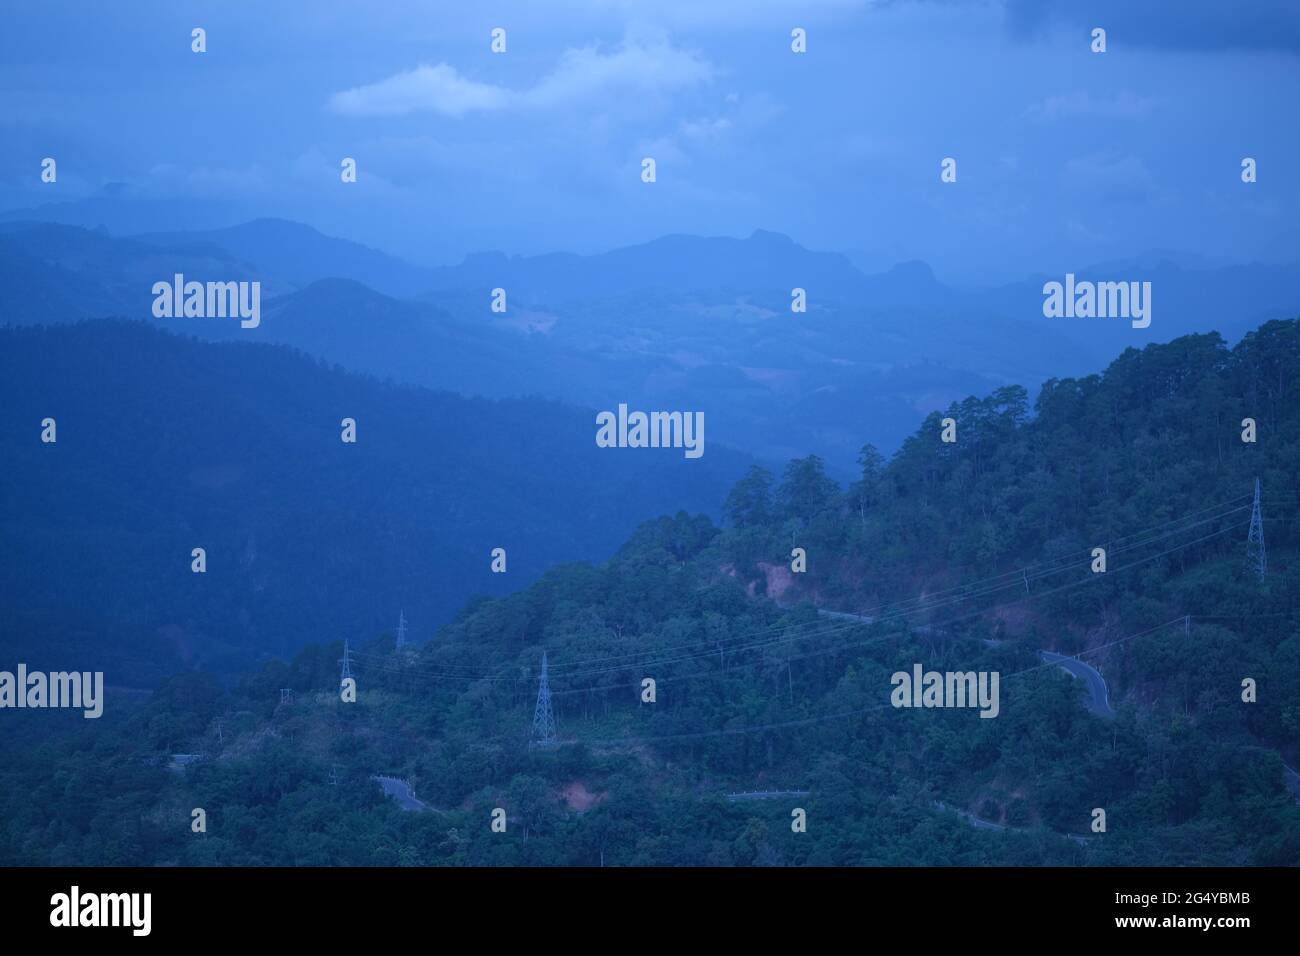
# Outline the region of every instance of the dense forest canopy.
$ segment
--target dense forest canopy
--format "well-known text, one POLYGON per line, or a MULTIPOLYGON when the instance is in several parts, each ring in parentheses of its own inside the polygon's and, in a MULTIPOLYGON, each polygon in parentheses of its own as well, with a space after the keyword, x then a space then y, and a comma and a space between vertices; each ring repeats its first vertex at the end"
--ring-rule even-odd
POLYGON ((813 456, 790 462, 779 477, 756 466, 725 497, 723 525, 683 511, 643 523, 608 562, 558 565, 519 593, 474 601, 419 649, 396 649, 390 632, 350 644, 358 702, 339 701, 340 642, 313 645, 223 686, 208 672, 179 672, 150 697, 114 707, 95 727, 37 722, 0 743, 0 862, 122 864, 1095 864, 1300 864, 1300 809, 1285 782, 1300 739, 1300 622, 1295 475, 1300 473, 1300 323, 1272 321, 1230 348, 1214 333, 1126 352, 1101 375, 1047 382, 1032 407, 1025 390, 1011 386, 932 415, 890 460, 864 447, 859 480, 843 489, 813 456), (987 721, 969 709, 902 710, 889 706, 890 674, 917 664, 939 670, 995 670, 1003 676, 1001 714, 987 721), (1087 711, 1082 685, 1038 655, 1041 648, 1083 654, 1104 673, 1117 714, 1108 720, 1087 711), (553 750, 528 746, 543 650, 561 741, 553 750), (1243 561, 1255 478, 1260 479, 1269 563, 1262 582, 1243 561), (405 811, 379 791, 372 774, 405 778, 428 810, 405 811), (207 809, 207 833, 190 832, 191 808, 207 809), (873 622, 823 616, 817 608, 866 613, 873 622), (1242 419, 1257 421, 1258 442, 1242 442, 1242 419), (506 810, 507 832, 491 832, 493 808, 506 810), (806 551, 807 572, 791 572, 792 549, 806 551), (166 766, 175 752, 201 755, 187 767, 166 766), (807 811, 807 833, 792 832, 793 809, 807 811), (957 442, 942 442, 942 419, 955 419, 957 442), (1097 546, 1109 552, 1106 572, 1091 571, 1097 546), (1258 702, 1242 701, 1244 678, 1257 683, 1258 702), (1106 833, 1090 829, 1096 807, 1106 810, 1106 833), (644 702, 644 679, 655 679, 656 701, 644 702), (733 799, 748 791, 777 792, 768 799, 733 799))
POLYGON ((607 558, 645 517, 684 506, 712 512, 750 459, 716 445, 697 463, 676 454, 627 456, 595 448, 591 412, 540 399, 491 401, 383 382, 326 365, 283 346, 204 342, 171 335, 140 322, 93 321, 68 326, 0 328, 0 456, 6 464, 0 511, 0 616, 10 651, 34 667, 104 668, 111 682, 149 688, 157 678, 188 665, 234 673, 270 655, 284 656, 332 634, 370 634, 395 624, 403 609, 415 635, 426 639, 474 594, 502 594, 530 582, 558 561, 607 558), (507 552, 507 574, 492 573, 490 554, 498 546, 507 552), (205 549, 207 572, 191 573, 191 553, 205 549), (57 424, 57 443, 39 440, 46 417, 57 424), (356 444, 342 442, 344 418, 356 423, 356 444))

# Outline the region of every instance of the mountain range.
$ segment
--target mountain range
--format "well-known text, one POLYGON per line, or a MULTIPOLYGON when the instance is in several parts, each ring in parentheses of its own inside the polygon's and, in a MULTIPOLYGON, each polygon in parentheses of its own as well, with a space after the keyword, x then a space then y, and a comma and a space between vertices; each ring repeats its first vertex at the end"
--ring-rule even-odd
POLYGON ((1127 349, 1213 329, 1232 341, 1259 323, 1300 313, 1300 263, 1195 267, 1159 256, 1072 270, 1077 279, 1151 282, 1151 327, 1134 329, 1127 319, 1044 318, 1043 283, 1065 276, 1038 275, 1015 284, 962 290, 941 283, 924 262, 901 263, 881 274, 864 274, 843 254, 808 250, 784 235, 759 230, 745 239, 675 235, 597 255, 509 256, 495 251, 471 255, 458 265, 427 269, 298 223, 265 219, 213 230, 114 236, 100 230, 11 218, 0 225, 0 292, 10 304, 6 321, 30 325, 105 316, 146 319, 201 338, 283 343, 344 367, 400 382, 495 398, 537 395, 590 409, 632 406, 706 412, 712 439, 771 461, 813 451, 840 477, 851 475, 864 437, 883 451, 893 451, 928 413, 969 395, 1015 383, 1033 389, 1050 378, 1088 373, 1127 349), (266 316, 256 330, 209 319, 152 319, 150 286, 177 273, 198 281, 260 281, 266 316), (804 289, 806 312, 791 311, 794 289, 804 289), (504 311, 493 311, 494 289, 504 290, 504 311))
POLYGON ((715 514, 724 491, 751 460, 720 446, 691 461, 678 449, 598 449, 593 419, 580 409, 541 399, 490 400, 382 382, 326 365, 286 347, 260 343, 213 343, 166 333, 142 322, 95 321, 0 329, 0 448, 6 471, 0 515, 0 612, 11 648, 34 666, 129 669, 136 681, 187 664, 222 670, 271 654, 286 654, 323 635, 371 634, 394 626, 404 610, 416 639, 426 637, 476 594, 506 594, 565 561, 608 556, 647 515, 684 508, 715 514), (495 548, 506 553, 505 573, 491 570, 495 548), (205 571, 191 568, 194 548, 205 550, 205 571), (355 422, 356 443, 344 442, 344 418, 355 422), (42 441, 46 420, 53 420, 54 442, 42 441))

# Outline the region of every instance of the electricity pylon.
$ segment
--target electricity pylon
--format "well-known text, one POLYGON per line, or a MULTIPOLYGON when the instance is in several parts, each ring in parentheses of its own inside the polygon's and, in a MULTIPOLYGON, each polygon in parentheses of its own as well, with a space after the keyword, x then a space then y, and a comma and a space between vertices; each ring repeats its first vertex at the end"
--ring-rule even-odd
POLYGON ((341 672, 340 683, 342 683, 353 677, 351 670, 350 663, 350 650, 349 643, 345 638, 344 651, 344 656, 338 661, 341 665, 341 672))
POLYGON ((404 611, 399 612, 399 623, 396 636, 396 649, 403 649, 406 645, 406 620, 404 616, 404 611))
POLYGON ((1248 535, 1247 554, 1247 567, 1256 574, 1262 583, 1265 576, 1267 565, 1262 516, 1260 483, 1257 477, 1255 483, 1254 500, 1250 526, 1248 535))
POLYGON ((553 712, 549 683, 547 655, 544 650, 532 731, 531 746, 547 748, 553 747, 557 744, 555 719, 553 712))

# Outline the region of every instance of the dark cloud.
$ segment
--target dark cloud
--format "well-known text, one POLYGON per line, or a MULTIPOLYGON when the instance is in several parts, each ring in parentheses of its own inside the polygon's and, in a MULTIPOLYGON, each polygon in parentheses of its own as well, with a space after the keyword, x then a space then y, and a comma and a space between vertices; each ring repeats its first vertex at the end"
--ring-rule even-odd
POLYGON ((1163 2, 1144 0, 1006 0, 1007 25, 1013 36, 1031 38, 1050 28, 1061 24, 1078 26, 1083 32, 1097 26, 1106 28, 1110 48, 1139 47, 1205 51, 1248 50, 1300 53, 1300 3, 1295 0, 1251 0, 1245 4, 1220 0, 1182 0, 1163 2))

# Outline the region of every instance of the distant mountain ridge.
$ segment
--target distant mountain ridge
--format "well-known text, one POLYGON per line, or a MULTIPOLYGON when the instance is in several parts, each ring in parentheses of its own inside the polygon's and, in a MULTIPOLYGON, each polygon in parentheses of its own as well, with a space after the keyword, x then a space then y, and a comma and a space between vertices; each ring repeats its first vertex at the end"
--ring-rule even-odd
POLYGON ((210 343, 166 333, 143 322, 101 321, 0 330, 0 454, 5 462, 4 506, 0 511, 0 625, 13 637, 9 648, 36 667, 113 665, 113 681, 131 659, 165 669, 184 661, 223 670, 267 654, 286 654, 323 635, 372 634, 394 625, 400 610, 426 636, 476 594, 502 594, 530 582, 558 562, 606 557, 645 518, 681 508, 715 514, 724 493, 752 460, 710 440, 704 458, 687 461, 677 449, 613 450, 597 448, 593 413, 541 399, 494 401, 388 384, 330 367, 284 347, 253 343, 210 343), (490 554, 498 546, 508 553, 507 573, 491 573, 490 554), (191 550, 206 548, 207 573, 191 573, 191 550), (42 420, 56 420, 57 442, 41 442, 42 420), (341 441, 343 418, 356 421, 356 444, 341 441))
POLYGON ((1083 374, 1131 348, 1215 329, 1231 341, 1259 323, 1300 313, 1300 264, 1188 269, 1161 256, 1074 270, 1078 279, 1152 282, 1153 319, 1150 328, 1134 329, 1123 319, 1044 318, 1042 285, 1062 273, 977 291, 948 287, 922 261, 899 263, 885 273, 866 274, 840 253, 811 251, 782 234, 759 230, 745 238, 673 235, 595 255, 508 256, 495 251, 471 255, 458 265, 426 269, 298 223, 263 218, 228 228, 116 238, 102 231, 31 222, 0 222, 0 293, 10 305, 1 320, 29 325, 108 315, 141 318, 202 338, 284 343, 348 368, 403 382, 492 397, 543 395, 584 407, 611 408, 625 400, 644 407, 703 410, 718 440, 771 460, 815 451, 843 478, 852 472, 863 436, 887 452, 896 447, 928 413, 957 399, 1012 383, 1035 389, 1049 378, 1083 374), (179 272, 189 280, 259 280, 266 316, 256 330, 207 319, 153 319, 150 286, 179 272), (794 289, 805 290, 807 312, 791 311, 794 289), (492 311, 493 288, 505 291, 506 310, 492 311))
POLYGON ((246 262, 255 262, 265 271, 292 285, 303 286, 323 279, 348 278, 396 297, 414 296, 427 288, 428 272, 390 255, 349 240, 327 236, 307 225, 286 220, 269 218, 255 220, 232 227, 195 232, 147 233, 130 237, 138 241, 179 250, 202 249, 210 245, 227 250, 246 262))
POLYGON ((866 288, 866 277, 841 254, 811 252, 784 235, 759 229, 745 239, 672 235, 594 255, 556 253, 534 256, 508 256, 495 251, 467 256, 461 265, 432 269, 430 292, 457 290, 475 286, 503 286, 522 296, 562 303, 574 300, 650 292, 685 292, 718 291, 749 293, 788 290, 794 287, 827 288, 848 292, 866 288))

